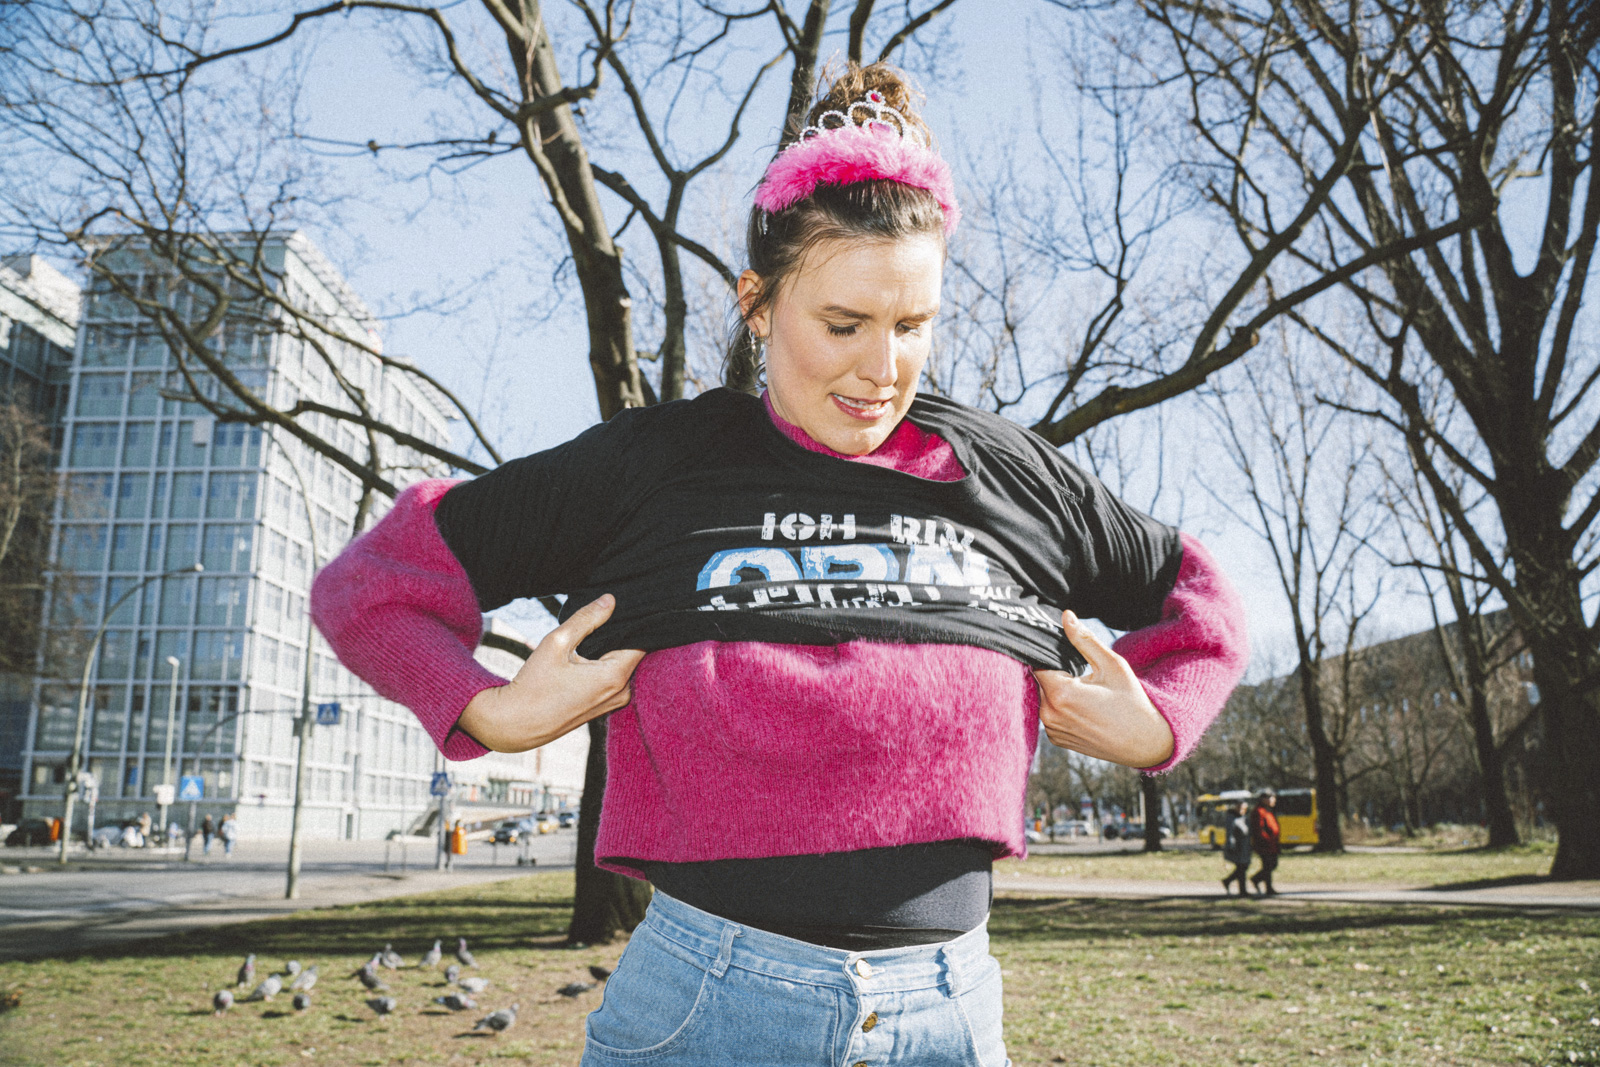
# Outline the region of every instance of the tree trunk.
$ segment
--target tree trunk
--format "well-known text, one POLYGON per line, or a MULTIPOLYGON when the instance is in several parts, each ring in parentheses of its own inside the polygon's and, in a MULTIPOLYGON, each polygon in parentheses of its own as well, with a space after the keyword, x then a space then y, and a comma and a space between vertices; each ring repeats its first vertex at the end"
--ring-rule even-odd
POLYGON ((1503 748, 1496 742, 1488 705, 1486 680, 1473 677, 1469 683, 1470 720, 1478 760, 1489 835, 1488 845, 1495 848, 1516 845, 1519 841, 1505 782, 1503 748))
POLYGON ((1141 775, 1141 784, 1145 813, 1143 839, 1145 852, 1158 852, 1163 849, 1160 831, 1161 823, 1161 806, 1163 791, 1157 777, 1153 775, 1141 775))
POLYGON ((588 722, 590 745, 586 766, 585 785, 578 826, 575 902, 568 932, 568 943, 590 945, 608 943, 620 932, 630 932, 642 921, 651 896, 649 883, 600 869, 594 865, 595 848, 607 773, 606 750, 608 716, 588 722))
POLYGON ((1544 735, 1541 750, 1547 804, 1559 835, 1557 851, 1551 869, 1551 877, 1559 879, 1600 879, 1600 774, 1595 773, 1594 756, 1600 749, 1600 689, 1600 658, 1581 622, 1532 640, 1535 660, 1534 675, 1540 691, 1540 712, 1544 735))
POLYGON ((1303 648, 1300 655, 1301 692, 1309 737, 1313 751, 1315 786, 1318 798, 1318 842, 1313 849, 1319 852, 1343 852, 1342 831, 1339 817, 1338 762, 1334 748, 1326 730, 1321 690, 1314 673, 1318 668, 1308 648, 1303 648))

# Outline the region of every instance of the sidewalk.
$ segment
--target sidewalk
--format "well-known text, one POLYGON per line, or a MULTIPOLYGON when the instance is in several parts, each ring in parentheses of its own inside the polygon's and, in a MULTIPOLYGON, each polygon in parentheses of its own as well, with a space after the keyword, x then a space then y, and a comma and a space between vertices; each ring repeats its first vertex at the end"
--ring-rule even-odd
POLYGON ((298 899, 284 899, 287 842, 249 842, 227 860, 214 853, 185 864, 181 851, 111 849, 98 854, 71 853, 64 868, 38 850, 7 849, 0 875, 0 960, 89 951, 125 941, 172 935, 186 930, 272 917, 312 908, 356 904, 519 877, 543 870, 571 868, 575 833, 536 838, 536 866, 518 867, 514 850, 477 844, 448 871, 433 870, 433 841, 417 841, 410 850, 408 869, 402 872, 398 849, 393 853, 391 870, 385 871, 384 842, 307 841, 298 899))
MULTIPOLYGON (((1347 885, 1323 884, 1289 884, 1282 886, 1274 900, 1292 902, 1438 905, 1527 909, 1600 910, 1600 881, 1532 882, 1453 889, 1440 889, 1400 885, 1353 888, 1347 885)), ((1224 893, 1219 882, 1143 880, 1101 880, 1038 877, 997 873, 994 887, 997 895, 1023 894, 1086 898, 1166 899, 1224 899, 1224 893)))

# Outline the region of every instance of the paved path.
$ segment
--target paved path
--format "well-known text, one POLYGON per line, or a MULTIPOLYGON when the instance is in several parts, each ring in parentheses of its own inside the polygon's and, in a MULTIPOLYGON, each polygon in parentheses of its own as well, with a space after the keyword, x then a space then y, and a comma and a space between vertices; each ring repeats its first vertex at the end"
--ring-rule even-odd
POLYGON ((111 849, 92 856, 75 852, 65 869, 57 867, 53 853, 32 849, 7 849, 0 857, 0 960, 58 955, 195 928, 257 919, 308 908, 364 902, 510 878, 540 870, 571 868, 577 834, 567 831, 533 838, 534 867, 515 866, 515 850, 475 842, 450 872, 434 871, 432 842, 413 839, 404 872, 398 847, 392 851, 392 869, 385 870, 385 842, 307 841, 302 864, 301 896, 293 901, 283 899, 287 854, 287 842, 243 842, 228 860, 218 853, 185 864, 179 851, 111 849))
MULTIPOLYGON (((1276 900, 1309 902, 1478 906, 1529 909, 1600 910, 1600 881, 1538 882, 1446 890, 1401 885, 1355 887, 1336 884, 1287 884, 1281 888, 1276 900)), ((995 876, 996 894, 1042 894, 1079 898, 1183 899, 1224 898, 1220 882, 1141 880, 1099 880, 1039 877, 1006 873, 995 876)))

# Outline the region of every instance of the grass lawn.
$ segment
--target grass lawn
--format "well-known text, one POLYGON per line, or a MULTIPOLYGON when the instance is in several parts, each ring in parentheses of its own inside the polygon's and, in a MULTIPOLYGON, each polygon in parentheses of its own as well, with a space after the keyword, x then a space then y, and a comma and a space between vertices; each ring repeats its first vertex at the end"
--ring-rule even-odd
MULTIPOLYGON (((1277 887, 1351 885, 1369 887, 1437 888, 1543 877, 1548 873, 1556 849, 1553 843, 1542 842, 1502 849, 1479 848, 1418 850, 1392 849, 1320 855, 1301 850, 1285 853, 1275 876, 1277 887)), ((1130 852, 1104 854, 1035 854, 1025 861, 1007 860, 995 865, 1003 887, 1005 875, 1091 879, 1140 879, 1207 882, 1218 881, 1231 868, 1216 851, 1189 849, 1146 854, 1130 844, 1130 852)))
MULTIPOLYGON (((1002 899, 993 913, 994 950, 1007 974, 1007 1039, 1016 1064, 1140 1065, 1339 1064, 1600 1064, 1600 917, 1581 915, 1526 916, 1481 910, 1209 900, 1171 902, 1002 899)), ((554 993, 593 963, 614 964, 621 945, 575 950, 559 947, 571 891, 571 873, 553 872, 376 904, 328 909, 109 949, 91 956, 0 965, 0 993, 15 991, 19 1005, 0 1015, 0 1063, 24 1065, 351 1064, 577 1064, 584 1014, 598 1004, 599 990, 569 1000, 554 993), (485 1011, 518 1001, 522 1008, 516 1028, 499 1037, 463 1037, 472 1016, 452 1016, 430 1003, 442 990, 437 972, 384 972, 401 1006, 396 1015, 380 1020, 363 1004, 368 993, 346 976, 388 940, 413 961, 437 937, 467 936, 492 987, 478 998, 485 1011), (258 952, 262 973, 291 956, 322 970, 311 1011, 296 1015, 285 996, 212 1016, 209 997, 229 982, 245 950, 258 952)))

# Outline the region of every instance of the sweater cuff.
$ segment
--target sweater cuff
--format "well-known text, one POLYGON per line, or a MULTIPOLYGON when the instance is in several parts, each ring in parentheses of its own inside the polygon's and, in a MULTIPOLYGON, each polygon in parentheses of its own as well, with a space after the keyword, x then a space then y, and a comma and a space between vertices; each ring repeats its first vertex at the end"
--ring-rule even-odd
POLYGON ((1114 643, 1113 649, 1126 659, 1173 733, 1174 749, 1168 760, 1143 770, 1148 774, 1168 771, 1191 754, 1241 678, 1249 659, 1244 607, 1236 591, 1201 541, 1180 533, 1184 557, 1174 587, 1163 603, 1161 622, 1126 634, 1114 643))

